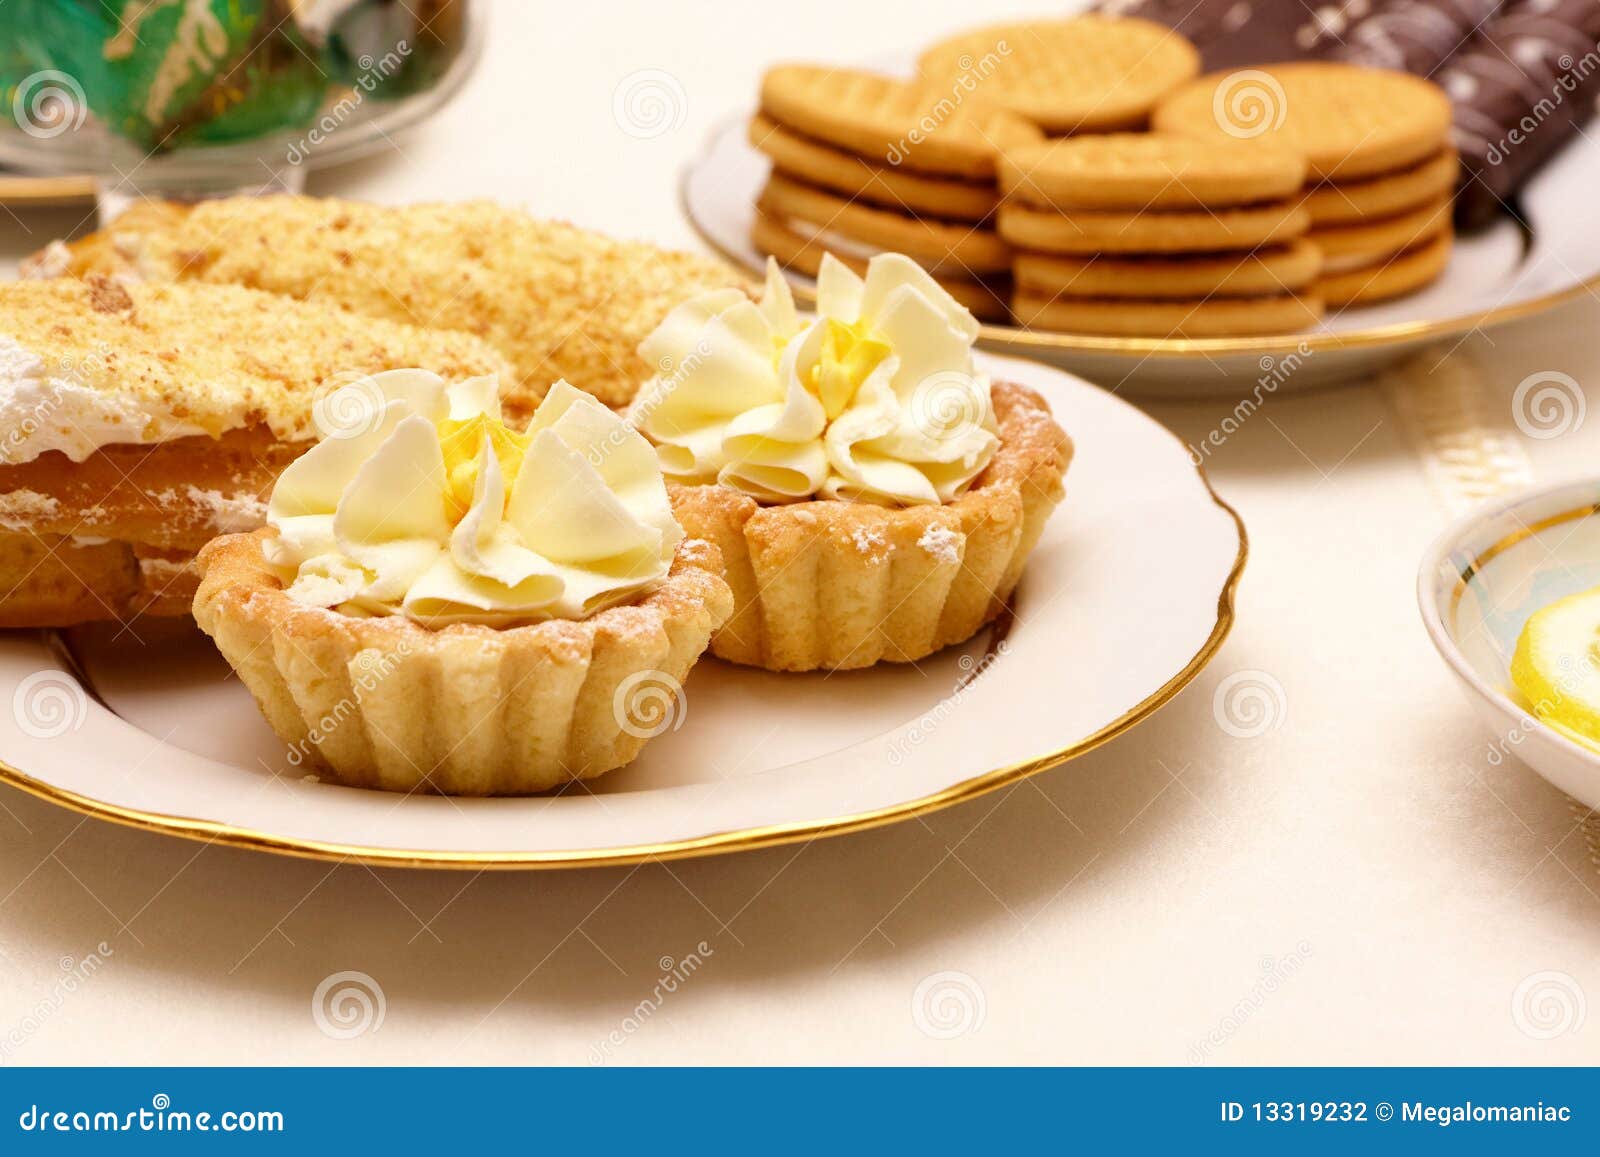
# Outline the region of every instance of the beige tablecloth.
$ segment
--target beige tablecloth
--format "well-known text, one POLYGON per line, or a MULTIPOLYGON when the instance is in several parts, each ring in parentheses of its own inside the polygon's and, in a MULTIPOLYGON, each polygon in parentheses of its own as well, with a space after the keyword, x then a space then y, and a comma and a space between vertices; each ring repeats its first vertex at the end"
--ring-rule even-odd
MULTIPOLYGON (((0 1061, 7 1063, 863 1062, 1464 1063, 1593 1061, 1600 1035, 1584 994, 1600 997, 1600 873, 1568 800, 1514 760, 1490 767, 1486 738, 1426 640, 1412 598, 1418 556, 1460 498, 1460 471, 1524 470, 1541 480, 1594 470, 1600 415, 1562 438, 1531 440, 1510 424, 1510 391, 1532 371, 1559 370, 1591 390, 1600 380, 1600 304, 1591 301, 1462 343, 1439 372, 1465 374, 1492 443, 1451 446, 1417 436, 1429 423, 1382 382, 1272 399, 1212 456, 1212 479, 1248 522, 1252 548, 1232 637, 1194 686, 1132 733, 1065 767, 947 812, 854 837, 727 858, 625 869, 526 875, 377 872, 199 846, 90 821, 0 790, 0 1061), (1284 689, 1279 724, 1253 739, 1225 733, 1212 711, 1218 685, 1239 672, 1263 672, 1284 689), (383 1002, 353 1036, 316 1008, 352 984, 383 1002), (687 977, 660 991, 663 968, 687 977)), ((851 60, 903 50, 977 14, 954 0, 868 5, 823 0, 796 10, 744 5, 496 5, 500 22, 483 73, 436 123, 393 156, 313 179, 313 190, 388 200, 495 196, 616 232, 693 245, 675 204, 674 179, 716 120, 751 101, 761 67, 777 55, 851 60), (620 132, 612 106, 625 80, 658 69, 682 86, 670 128, 646 140, 620 132)), ((0 217, 0 241, 9 260, 76 223, 81 213, 0 217)), ((1191 441, 1204 437, 1228 405, 1155 405, 1150 411, 1191 441)))

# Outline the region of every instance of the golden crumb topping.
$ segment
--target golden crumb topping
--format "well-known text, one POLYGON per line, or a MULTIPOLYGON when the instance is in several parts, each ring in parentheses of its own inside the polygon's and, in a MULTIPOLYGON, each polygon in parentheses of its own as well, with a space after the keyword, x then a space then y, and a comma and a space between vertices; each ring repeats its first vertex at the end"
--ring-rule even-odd
POLYGON ((159 416, 170 429, 120 435, 100 431, 99 441, 157 441, 183 432, 219 435, 228 429, 263 425, 284 442, 314 439, 313 405, 325 392, 357 376, 392 368, 425 366, 451 381, 486 373, 511 374, 494 349, 465 334, 394 324, 235 286, 161 285, 92 275, 87 278, 0 283, 0 413, 6 413, 20 461, 24 433, 41 438, 56 425, 77 425, 65 434, 88 434, 89 425, 159 416))
POLYGON ((700 291, 740 283, 740 276, 713 259, 605 236, 488 202, 390 207, 330 199, 274 196, 205 201, 186 211, 167 206, 126 215, 111 230, 112 246, 145 278, 236 284, 343 307, 360 314, 429 328, 467 331, 488 341, 510 359, 525 389, 538 396, 560 377, 618 407, 657 369, 641 362, 635 349, 673 306, 700 291))

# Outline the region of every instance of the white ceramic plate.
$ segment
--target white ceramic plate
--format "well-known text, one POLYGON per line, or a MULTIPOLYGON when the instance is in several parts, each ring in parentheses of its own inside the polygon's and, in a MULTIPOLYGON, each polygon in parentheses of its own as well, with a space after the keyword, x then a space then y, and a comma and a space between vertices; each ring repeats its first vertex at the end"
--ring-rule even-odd
MULTIPOLYGON (((1445 274, 1425 291, 1387 303, 1343 309, 1325 319, 1319 329, 1285 336, 1205 339, 1116 338, 1066 334, 1001 325, 985 325, 982 340, 990 350, 1043 358, 1116 391, 1146 397, 1233 396, 1271 380, 1274 393, 1308 388, 1371 373, 1429 341, 1547 309, 1578 294, 1600 277, 1600 216, 1589 210, 1593 187, 1600 178, 1600 153, 1588 138, 1578 138, 1533 178, 1521 200, 1533 233, 1529 239, 1508 216, 1483 232, 1459 238, 1445 274)), ((766 262, 748 239, 755 201, 769 171, 768 161, 745 140, 746 115, 723 124, 683 176, 681 193, 685 214, 705 241, 736 265, 757 272, 766 262)), ((814 286, 810 279, 791 274, 798 293, 807 297, 814 286)))
POLYGON ((1418 580, 1419 606, 1431 640, 1468 692, 1473 705, 1494 736, 1488 757, 1492 763, 1517 758, 1585 805, 1600 809, 1600 756, 1533 719, 1509 680, 1510 661, 1523 626, 1534 612, 1558 599, 1600 585, 1600 479, 1585 479, 1532 490, 1486 506, 1459 521, 1436 540, 1423 559, 1418 580))
POLYGON ((0 635, 0 732, 0 779, 83 812, 180 835, 290 853, 419 866, 511 867, 625 862, 753 847, 870 827, 956 802, 1079 755, 1138 722, 1178 692, 1207 662, 1232 624, 1232 593, 1246 557, 1242 523, 1213 493, 1176 436, 1099 388, 1037 363, 984 356, 986 372, 1038 388, 1077 443, 1064 502, 1048 525, 1015 596, 1013 621, 915 666, 891 665, 836 675, 777 675, 704 660, 687 681, 684 712, 626 768, 562 795, 519 799, 403 797, 306 781, 203 635, 136 624, 141 641, 112 629, 0 635))

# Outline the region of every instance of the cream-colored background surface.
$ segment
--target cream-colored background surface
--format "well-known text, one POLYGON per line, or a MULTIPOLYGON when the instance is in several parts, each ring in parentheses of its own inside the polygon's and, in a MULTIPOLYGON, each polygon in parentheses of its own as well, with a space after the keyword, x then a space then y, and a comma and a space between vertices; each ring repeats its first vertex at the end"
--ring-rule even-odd
MULTIPOLYGON (((586 1063, 613 1029, 612 1062, 1592 1063, 1600 1052, 1600 1006, 1577 1017, 1581 994, 1600 1002, 1600 875, 1566 799, 1515 761, 1489 766, 1487 741, 1423 635, 1412 597, 1416 559, 1446 515, 1382 387, 1365 385, 1271 400, 1212 455, 1211 477, 1248 523, 1252 545, 1232 638, 1196 684, 1135 732, 1065 767, 951 811, 859 836, 720 859, 627 869, 520 875, 377 872, 198 846, 93 822, 0 788, 0 1063, 586 1063), (343 969, 369 973, 387 999, 382 1027, 346 1041, 324 1035, 310 1012, 318 982, 343 969), (1218 683, 1238 671, 1264 672, 1284 688, 1278 726, 1253 739, 1228 735, 1212 712, 1218 683), (950 970, 972 978, 964 1033, 945 1039, 923 1032, 912 1005, 924 978, 950 970), (622 1027, 657 984, 660 957, 683 959, 705 941, 702 967, 632 1033, 622 1027), (1538 1030, 1549 1010, 1518 1003, 1540 972, 1565 973, 1554 1038, 1538 1030), (93 978, 64 994, 61 959, 81 960, 103 941, 112 951, 93 978)), ((676 175, 717 120, 751 102, 762 66, 778 55, 849 59, 894 53, 969 20, 972 6, 950 0, 889 3, 521 4, 503 0, 485 66, 458 102, 393 156, 313 179, 312 190, 388 201, 493 196, 615 232, 693 247, 675 200, 676 175), (682 124, 647 141, 622 132, 612 114, 617 87, 638 70, 665 70, 683 86, 682 124)), ((1527 439, 1511 423, 1511 390, 1530 373, 1553 369, 1600 390, 1600 303, 1588 301, 1460 346, 1486 391, 1487 408, 1548 480, 1598 468, 1600 393, 1592 393, 1589 424, 1554 440, 1527 439)), ((78 223, 79 213, 0 217, 4 264, 78 223)), ((1196 443, 1232 408, 1219 403, 1152 407, 1156 416, 1196 443)), ((1118 656, 1077 654, 1063 638, 1062 662, 1114 664, 1118 656)), ((1049 711, 1050 686, 1019 689, 1049 711)))

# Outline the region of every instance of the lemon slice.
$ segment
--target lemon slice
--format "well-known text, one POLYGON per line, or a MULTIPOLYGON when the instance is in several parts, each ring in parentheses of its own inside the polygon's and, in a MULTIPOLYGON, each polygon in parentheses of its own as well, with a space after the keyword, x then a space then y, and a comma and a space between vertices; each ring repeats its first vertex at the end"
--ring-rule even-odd
POLYGON ((1600 587, 1561 599, 1541 609, 1529 618, 1518 640, 1510 670, 1512 680, 1531 708, 1533 715, 1568 736, 1593 747, 1600 743, 1600 587))

